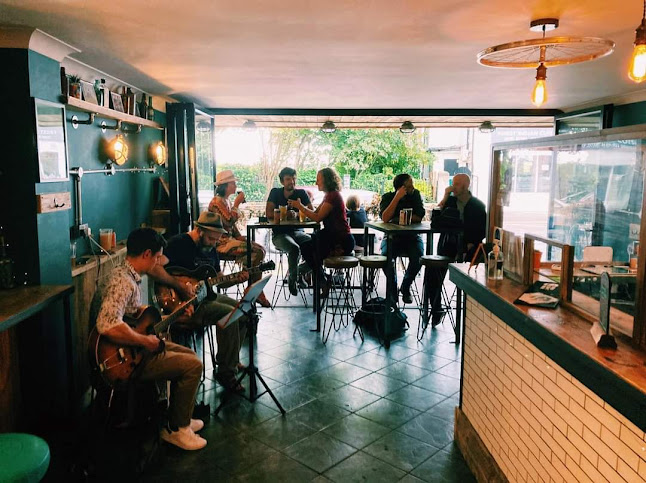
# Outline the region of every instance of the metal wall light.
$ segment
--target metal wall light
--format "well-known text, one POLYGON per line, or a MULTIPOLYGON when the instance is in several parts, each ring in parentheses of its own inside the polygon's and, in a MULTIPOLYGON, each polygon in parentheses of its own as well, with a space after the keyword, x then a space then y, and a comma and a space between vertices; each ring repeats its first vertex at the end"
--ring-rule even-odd
POLYGON ((248 120, 246 121, 245 121, 242 127, 245 129, 252 130, 257 128, 257 127, 256 123, 252 120, 248 120))
POLYGON ((646 80, 646 0, 645 0, 643 14, 641 23, 635 31, 636 37, 628 74, 629 78, 635 82, 640 83, 646 80))
POLYGON ((494 132, 496 128, 495 127, 491 122, 487 120, 482 122, 478 129, 482 133, 490 133, 494 132))
POLYGON ((124 164, 127 161, 129 148, 122 135, 119 134, 108 143, 107 150, 107 155, 109 160, 120 166, 124 164))
POLYGON ((196 130, 199 132, 210 132, 211 130, 211 121, 202 120, 196 123, 196 130))
POLYGON ((322 132, 330 134, 335 132, 337 128, 334 122, 330 120, 324 122, 321 128, 322 132))
POLYGON ((150 154, 151 166, 157 165, 161 166, 165 164, 167 160, 167 150, 163 142, 159 141, 159 142, 155 143, 150 146, 150 154))
POLYGON ((404 121, 399 128, 400 132, 407 134, 413 133, 416 129, 415 125, 410 121, 404 121))

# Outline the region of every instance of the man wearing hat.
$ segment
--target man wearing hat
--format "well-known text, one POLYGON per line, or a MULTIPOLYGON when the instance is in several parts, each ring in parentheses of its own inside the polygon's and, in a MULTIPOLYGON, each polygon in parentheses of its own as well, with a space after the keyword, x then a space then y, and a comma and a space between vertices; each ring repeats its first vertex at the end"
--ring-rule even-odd
MULTIPOLYGON (((236 262, 246 267, 247 263, 247 242, 246 237, 242 235, 236 225, 241 214, 238 207, 245 201, 244 193, 240 191, 231 205, 228 198, 236 192, 237 184, 236 178, 231 170, 224 170, 217 173, 215 184, 215 196, 209 204, 208 211, 219 215, 225 231, 218 240, 216 244, 216 250, 220 256, 235 257, 236 262)), ((251 242, 251 260, 252 266, 258 266, 265 257, 265 250, 259 243, 251 242)), ((271 307, 270 303, 263 292, 256 301, 263 307, 271 307)), ((253 283, 261 278, 262 274, 258 273, 250 279, 253 283)))
MULTIPOLYGON (((177 322, 190 327, 200 327, 204 325, 216 325, 217 353, 216 358, 218 365, 216 378, 220 384, 228 390, 241 392, 245 389, 236 382, 235 374, 242 366, 239 360, 239 351, 246 332, 245 317, 241 318, 223 329, 215 323, 231 312, 237 304, 235 300, 223 294, 215 294, 212 298, 203 301, 195 311, 187 310, 187 317, 180 318, 177 322)), ((168 260, 166 267, 181 267, 187 270, 193 270, 204 265, 212 266, 217 274, 221 271, 219 256, 214 247, 221 236, 225 233, 219 215, 207 211, 200 214, 194 228, 187 233, 174 236, 169 241, 165 253, 168 260)), ((168 273, 162 265, 158 265, 151 274, 157 281, 175 288, 186 298, 191 297, 193 292, 168 273)), ((239 278, 228 285, 246 282, 249 274, 242 272, 239 278)))

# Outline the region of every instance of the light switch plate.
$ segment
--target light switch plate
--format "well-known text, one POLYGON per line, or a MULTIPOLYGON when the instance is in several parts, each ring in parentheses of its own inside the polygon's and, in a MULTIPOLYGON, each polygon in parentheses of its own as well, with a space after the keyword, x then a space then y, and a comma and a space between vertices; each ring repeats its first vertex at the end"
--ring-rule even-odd
POLYGON ((633 240, 637 240, 639 239, 640 231, 640 225, 638 224, 630 224, 629 227, 629 239, 633 240))

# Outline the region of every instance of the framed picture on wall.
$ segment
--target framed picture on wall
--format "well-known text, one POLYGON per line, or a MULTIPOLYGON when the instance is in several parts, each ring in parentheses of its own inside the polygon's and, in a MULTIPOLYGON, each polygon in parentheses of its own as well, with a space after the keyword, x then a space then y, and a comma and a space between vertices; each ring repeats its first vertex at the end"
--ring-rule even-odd
POLYGON ((81 81, 81 87, 83 96, 83 100, 84 100, 93 104, 98 105, 98 102, 95 89, 94 90, 94 85, 90 83, 85 81, 81 81))
POLYGON ((112 103, 112 109, 113 109, 120 112, 125 112, 121 96, 119 93, 111 92, 110 91, 110 95, 112 103))
POLYGON ((52 182, 65 181, 69 180, 68 166, 66 122, 65 107, 61 104, 35 99, 36 132, 39 170, 39 182, 52 182))

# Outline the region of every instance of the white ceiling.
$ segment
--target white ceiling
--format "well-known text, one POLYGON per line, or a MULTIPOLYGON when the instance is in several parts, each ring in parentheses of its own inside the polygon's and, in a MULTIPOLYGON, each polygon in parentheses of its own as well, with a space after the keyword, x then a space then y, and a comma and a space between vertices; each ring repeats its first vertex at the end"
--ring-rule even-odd
POLYGON ((614 54, 596 61, 548 69, 548 109, 566 109, 595 100, 627 94, 644 89, 628 80, 626 73, 635 31, 641 20, 643 0, 494 0, 486 1, 464 0, 273 0, 220 1, 206 0, 50 0, 0 0, 0 24, 20 24, 40 29, 82 50, 71 56, 148 92, 193 102, 209 108, 321 108, 532 109, 529 98, 536 71, 495 69, 476 64, 476 53, 491 45, 538 37, 527 29, 532 18, 559 17, 561 26, 552 35, 600 36, 617 42, 614 54))

